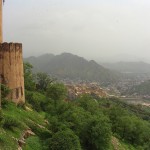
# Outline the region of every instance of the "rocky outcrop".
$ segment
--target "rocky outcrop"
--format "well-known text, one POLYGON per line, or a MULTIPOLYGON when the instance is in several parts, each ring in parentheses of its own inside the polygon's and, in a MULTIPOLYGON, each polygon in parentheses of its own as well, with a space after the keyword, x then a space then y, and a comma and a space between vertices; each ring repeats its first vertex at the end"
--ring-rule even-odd
POLYGON ((22 150, 23 144, 24 146, 26 142, 24 141, 31 136, 34 136, 36 134, 33 132, 32 131, 29 127, 29 129, 25 130, 20 138, 20 139, 17 140, 18 144, 18 150, 22 150))

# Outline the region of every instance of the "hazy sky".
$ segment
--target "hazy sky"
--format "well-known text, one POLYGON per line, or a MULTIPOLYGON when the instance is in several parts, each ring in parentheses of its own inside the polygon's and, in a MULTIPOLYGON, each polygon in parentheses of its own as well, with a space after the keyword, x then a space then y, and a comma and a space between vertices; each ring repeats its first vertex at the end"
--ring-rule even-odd
POLYGON ((111 57, 117 55, 127 54, 139 58, 145 58, 150 61, 150 0, 6 0, 4 7, 4 41, 11 42, 19 42, 23 43, 24 52, 24 56, 37 55, 35 56, 45 53, 51 53, 58 54, 64 52, 68 52, 72 53, 91 59, 96 58, 111 57))

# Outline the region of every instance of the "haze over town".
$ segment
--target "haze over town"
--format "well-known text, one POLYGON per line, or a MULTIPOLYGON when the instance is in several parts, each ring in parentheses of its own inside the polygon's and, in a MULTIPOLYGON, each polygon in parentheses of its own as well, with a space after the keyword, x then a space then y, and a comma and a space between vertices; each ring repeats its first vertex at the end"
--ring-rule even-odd
POLYGON ((68 52, 82 56, 88 59, 95 59, 98 61, 119 61, 123 60, 132 61, 143 61, 150 62, 150 41, 149 43, 150 35, 150 29, 149 31, 150 23, 150 1, 148 0, 100 0, 43 0, 45 1, 37 0, 7 0, 4 6, 4 41, 23 42, 24 50, 24 58, 32 55, 37 56, 46 53, 50 53, 59 54, 63 52, 68 52))

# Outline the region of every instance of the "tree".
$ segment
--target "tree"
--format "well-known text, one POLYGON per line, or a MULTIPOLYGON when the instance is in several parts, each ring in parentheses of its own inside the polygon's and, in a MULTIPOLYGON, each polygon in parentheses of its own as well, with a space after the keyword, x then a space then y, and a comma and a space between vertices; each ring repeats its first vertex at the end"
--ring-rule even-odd
POLYGON ((97 110, 99 114, 100 113, 99 104, 97 101, 98 100, 93 99, 93 97, 89 95, 85 94, 86 95, 83 95, 77 99, 76 104, 77 102, 78 106, 82 107, 84 109, 92 114, 98 113, 97 112, 97 110))
POLYGON ((25 83, 24 81, 25 85, 25 89, 27 90, 34 91, 35 89, 35 85, 34 76, 32 72, 33 66, 29 63, 24 63, 24 75, 25 83))
MULTIPOLYGON (((86 129, 88 122, 88 120, 93 116, 88 112, 86 111, 82 108, 77 106, 73 106, 71 107, 64 112, 60 115, 59 116, 60 120, 64 122, 69 128, 73 130, 76 134, 77 135, 80 137, 80 140, 83 141, 85 138, 87 130, 86 129)), ((82 143, 84 142, 82 142, 80 142, 82 143)))
POLYGON ((81 148, 80 144, 79 139, 71 130, 68 129, 63 131, 58 131, 58 132, 54 134, 50 140, 49 144, 48 149, 55 150, 81 150, 81 148))
POLYGON ((80 142, 83 148, 83 149, 90 150, 104 150, 109 149, 109 147, 111 136, 111 127, 109 123, 109 119, 101 113, 96 113, 99 111, 97 111, 93 113, 94 107, 94 105, 96 110, 97 106, 97 105, 94 104, 92 107, 92 111, 89 109, 89 104, 92 104, 90 100, 88 105, 84 105, 86 103, 82 103, 83 105, 80 105, 79 101, 76 102, 78 103, 74 103, 71 107, 66 109, 66 113, 65 111, 60 114, 58 116, 61 121, 65 123, 68 127, 69 128, 74 131, 76 135, 80 138, 80 142), (84 108, 88 108, 88 109, 86 109, 84 108))
POLYGON ((46 101, 46 96, 38 92, 32 91, 26 91, 26 101, 30 104, 31 104, 34 110, 39 111, 43 110, 45 108, 43 108, 46 101))
POLYGON ((44 73, 40 73, 42 72, 36 74, 36 75, 37 89, 42 91, 46 91, 47 88, 49 84, 50 84, 56 80, 55 78, 50 78, 50 76, 48 74, 44 73))
POLYGON ((85 126, 86 132, 84 132, 84 134, 82 138, 82 140, 84 143, 84 149, 89 150, 104 150, 109 149, 110 145, 111 137, 111 127, 109 123, 109 121, 107 117, 103 115, 93 115, 95 116, 91 116, 87 123, 86 128, 85 126))
POLYGON ((110 108, 108 112, 108 114, 112 124, 112 131, 113 133, 117 133, 120 131, 118 131, 120 120, 121 122, 121 118, 127 116, 127 111, 126 111, 120 107, 116 106, 114 106, 110 108))
POLYGON ((46 92, 48 97, 54 100, 55 105, 55 109, 57 107, 57 103, 60 101, 65 99, 67 95, 67 90, 65 86, 63 85, 65 84, 59 83, 56 83, 48 85, 47 92, 46 92))

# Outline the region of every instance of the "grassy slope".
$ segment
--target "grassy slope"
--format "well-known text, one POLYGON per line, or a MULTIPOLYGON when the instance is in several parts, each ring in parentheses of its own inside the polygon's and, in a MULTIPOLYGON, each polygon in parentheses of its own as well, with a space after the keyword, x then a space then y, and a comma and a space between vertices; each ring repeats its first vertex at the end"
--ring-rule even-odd
MULTIPOLYGON (((8 118, 13 118, 17 119, 18 126, 16 127, 11 128, 13 129, 7 129, 4 125, 3 129, 1 126, 0 129, 0 150, 13 150, 17 149, 17 141, 13 138, 15 138, 19 139, 24 131, 28 128, 33 126, 33 124, 35 125, 37 124, 44 125, 44 117, 38 113, 33 111, 27 111, 21 108, 17 108, 14 104, 10 103, 11 104, 8 104, 6 108, 3 108, 3 111, 4 119, 10 117, 8 118)), ((31 142, 35 143, 36 142, 39 140, 37 136, 35 136, 28 140, 27 139, 26 149, 30 150, 30 145, 32 145, 31 142), (28 144, 29 142, 29 146, 28 144)), ((40 145, 40 142, 38 142, 38 145, 40 145)))

